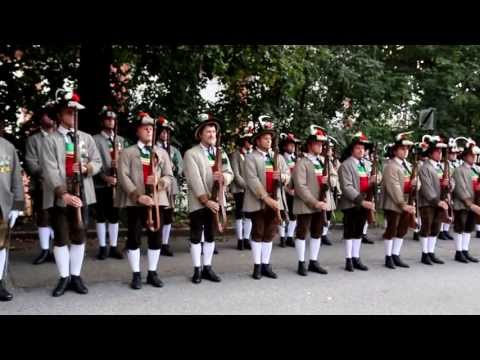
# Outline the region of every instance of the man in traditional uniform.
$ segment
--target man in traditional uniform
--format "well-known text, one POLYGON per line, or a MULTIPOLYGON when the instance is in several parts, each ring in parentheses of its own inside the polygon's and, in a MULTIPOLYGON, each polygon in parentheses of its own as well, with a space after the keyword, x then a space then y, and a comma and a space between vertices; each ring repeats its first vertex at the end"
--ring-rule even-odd
POLYGON ((174 255, 169 245, 169 241, 170 237, 174 214, 175 206, 175 200, 176 196, 179 192, 179 185, 181 178, 183 175, 183 160, 180 151, 172 143, 172 134, 174 130, 174 126, 172 122, 168 121, 165 117, 161 116, 158 120, 159 130, 159 134, 157 144, 165 150, 169 156, 172 164, 173 177, 170 188, 167 192, 169 199, 169 206, 164 209, 164 216, 162 226, 162 238, 161 255, 171 257, 174 255))
POLYGON ((410 267, 400 259, 400 253, 404 237, 408 231, 411 218, 415 216, 415 207, 408 204, 408 197, 412 190, 412 185, 411 176, 412 170, 406 160, 408 153, 408 148, 414 144, 408 138, 409 133, 403 133, 398 135, 390 151, 391 157, 384 166, 382 187, 384 215, 387 225, 383 237, 385 245, 385 267, 395 270, 395 266, 407 268, 410 267))
POLYGON ((329 163, 329 167, 330 185, 327 194, 329 198, 327 202, 327 223, 323 227, 321 239, 321 245, 332 246, 332 241, 328 238, 328 234, 330 227, 332 218, 336 209, 336 200, 341 193, 338 178, 338 171, 340 164, 339 160, 335 156, 335 147, 336 143, 333 141, 337 141, 331 136, 327 135, 329 144, 328 148, 323 150, 327 159, 329 163))
POLYGON ((184 156, 185 174, 188 187, 188 199, 190 226, 190 249, 194 270, 192 280, 193 284, 199 284, 203 278, 214 282, 221 282, 220 277, 213 271, 212 262, 215 245, 214 233, 215 223, 215 216, 221 217, 220 206, 226 206, 225 193, 219 193, 217 199, 211 199, 214 181, 224 185, 223 190, 233 181, 233 174, 228 157, 224 151, 220 154, 222 161, 221 168, 214 172, 215 163, 217 152, 217 140, 220 130, 220 123, 211 114, 201 114, 199 118, 200 122, 195 129, 195 138, 199 143, 187 151, 184 156), (203 253, 203 268, 201 271, 202 235, 202 231, 204 236, 203 253))
POLYGON ((15 148, 11 143, 2 137, 0 137, 0 301, 9 301, 13 299, 13 295, 5 288, 4 279, 8 255, 9 241, 9 235, 13 228, 20 212, 24 209, 24 193, 20 162, 15 148))
POLYGON ((96 259, 104 260, 108 257, 119 259, 123 259, 123 255, 117 246, 119 230, 119 209, 114 205, 117 186, 117 176, 116 172, 119 155, 125 146, 125 142, 124 138, 116 134, 117 122, 118 121, 117 114, 108 106, 104 106, 100 112, 101 124, 101 132, 93 136, 102 161, 102 169, 94 178, 96 197, 95 213, 97 236, 99 243, 99 252, 96 259), (107 228, 110 247, 108 251, 106 242, 107 228))
POLYGON ((80 294, 87 294, 88 290, 80 276, 85 252, 85 245, 87 238, 88 206, 96 202, 93 178, 101 169, 101 160, 93 136, 79 130, 76 136, 77 154, 74 153, 75 134, 74 127, 75 112, 84 108, 80 103, 80 97, 74 93, 68 93, 59 101, 57 114, 58 124, 57 130, 46 139, 41 155, 41 163, 43 167, 43 201, 44 209, 48 209, 55 235, 53 251, 60 278, 56 287, 53 292, 54 297, 62 296, 69 288, 80 294), (74 178, 81 172, 80 188, 83 188, 83 194, 75 195, 74 184, 74 178))
POLYGON ((340 185, 342 193, 339 204, 339 209, 344 213, 344 229, 345 253, 346 261, 345 270, 351 272, 355 269, 367 271, 368 267, 361 262, 360 255, 360 251, 362 240, 363 229, 368 217, 368 211, 375 211, 375 206, 374 202, 365 200, 367 195, 377 178, 369 176, 364 159, 365 146, 372 146, 365 134, 359 132, 354 135, 350 144, 344 151, 342 158, 342 163, 339 169, 339 175, 340 185))
POLYGON ((247 154, 251 153, 253 149, 250 141, 253 134, 253 122, 249 122, 248 124, 238 136, 237 149, 231 154, 231 164, 234 176, 232 183, 230 185, 230 189, 233 195, 235 203, 235 226, 237 241, 237 250, 251 249, 250 240, 252 225, 251 219, 246 217, 243 211, 243 207, 246 185, 244 170, 245 158, 247 154))
MULTIPOLYGON (((373 165, 372 158, 371 150, 370 148, 366 148, 365 150, 365 154, 363 160, 366 168, 367 174, 370 174, 372 170, 372 163, 373 165)), ((374 244, 374 241, 369 238, 368 235, 368 231, 369 223, 365 222, 362 232, 362 243, 367 244, 374 244)))
POLYGON ((152 148, 154 132, 155 121, 148 113, 140 112, 138 116, 136 133, 138 142, 122 151, 119 162, 118 171, 119 192, 116 200, 119 208, 126 208, 128 222, 127 255, 132 274, 131 288, 137 290, 142 287, 142 283, 140 267, 140 251, 142 230, 145 226, 148 240, 148 268, 147 283, 155 287, 162 287, 163 283, 157 272, 159 259, 161 251, 161 226, 164 210, 169 204, 167 192, 173 179, 173 174, 170 159, 166 151, 157 145, 152 148), (159 221, 148 225, 149 211, 152 219, 157 219, 157 211, 159 221), (146 191, 148 186, 154 187, 154 197, 146 191))
POLYGON ((247 188, 243 209, 252 220, 252 240, 251 244, 254 266, 252 277, 257 280, 264 276, 271 278, 277 278, 277 274, 273 272, 270 262, 273 238, 278 234, 278 228, 284 217, 283 211, 287 211, 284 187, 290 182, 290 172, 283 156, 276 152, 272 152, 272 144, 276 134, 272 123, 267 116, 259 116, 257 123, 257 128, 252 139, 255 149, 251 154, 247 155, 245 163, 245 173, 247 188), (273 168, 276 163, 276 169, 273 168))
POLYGON ((295 190, 295 195, 293 207, 293 211, 297 216, 297 227, 295 244, 298 260, 298 266, 297 273, 302 276, 307 276, 307 268, 305 265, 305 252, 307 235, 310 235, 309 246, 309 258, 308 271, 327 275, 327 271, 319 265, 318 258, 320 248, 323 229, 327 224, 327 211, 332 198, 329 193, 332 185, 324 171, 327 165, 326 158, 322 155, 322 146, 328 139, 324 129, 313 124, 310 128, 310 133, 306 141, 306 153, 297 162, 293 175, 293 182, 295 190), (325 198, 320 197, 323 190, 325 193, 325 198))
POLYGON ((47 210, 43 209, 43 200, 42 179, 43 168, 40 162, 40 157, 46 138, 55 131, 56 124, 55 121, 56 116, 53 105, 48 105, 33 115, 34 122, 40 125, 39 130, 35 133, 27 138, 26 144, 25 161, 25 166, 30 178, 30 191, 33 202, 34 214, 38 231, 39 240, 41 251, 37 258, 34 260, 33 264, 38 265, 49 261, 53 261, 53 255, 50 250, 50 239, 54 239, 54 233, 50 223, 49 215, 47 210))

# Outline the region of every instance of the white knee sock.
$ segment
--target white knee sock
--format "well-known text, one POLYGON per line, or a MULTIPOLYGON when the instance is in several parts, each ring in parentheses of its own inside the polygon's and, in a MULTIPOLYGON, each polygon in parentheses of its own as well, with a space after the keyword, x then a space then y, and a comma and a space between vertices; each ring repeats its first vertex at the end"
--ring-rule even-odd
POLYGON ((204 243, 205 239, 204 241, 204 231, 202 231, 201 239, 201 243, 204 243))
POLYGON ((360 257, 361 239, 353 239, 352 250, 352 255, 354 258, 358 258, 360 257))
POLYGON ((429 242, 429 238, 427 237, 420 237, 420 240, 422 248, 422 252, 424 253, 428 253, 429 251, 429 245, 428 247, 429 242))
POLYGON ((62 278, 68 277, 70 274, 70 253, 68 247, 69 246, 64 246, 60 247, 54 246, 53 251, 55 260, 59 273, 62 278))
POLYGON ((297 254, 298 261, 303 262, 305 261, 305 240, 297 239, 295 241, 295 247, 297 254))
POLYGON ((261 260, 262 264, 269 264, 270 262, 271 253, 272 249, 272 242, 262 242, 262 247, 261 260))
POLYGON ((40 227, 38 228, 39 240, 40 246, 42 250, 49 250, 50 244, 50 238, 51 232, 49 227, 40 227))
POLYGON ((393 255, 400 256, 400 252, 403 244, 403 239, 397 238, 393 238, 393 248, 392 253, 393 255))
POLYGON ((2 280, 6 262, 6 249, 2 249, 1 251, 0 249, 0 280, 2 280))
POLYGON ((453 234, 455 245, 456 252, 457 251, 462 251, 463 249, 463 234, 454 232, 453 234))
POLYGON ((322 236, 326 236, 328 233, 329 228, 328 226, 324 226, 322 232, 322 236))
POLYGON ((108 226, 109 242, 111 247, 116 247, 118 242, 119 224, 117 223, 110 224, 109 222, 108 226))
POLYGON ((130 267, 133 273, 134 272, 140 272, 140 248, 133 250, 128 250, 127 252, 127 256, 130 267))
POLYGON ((297 222, 298 221, 294 220, 288 223, 287 237, 294 237, 297 222))
POLYGON ((257 265, 261 263, 262 244, 261 242, 251 241, 252 256, 253 258, 254 264, 258 264, 257 265))
POLYGON ((147 253, 148 257, 148 270, 151 271, 157 271, 160 253, 160 249, 154 249, 156 250, 150 249, 149 248, 147 253))
POLYGON ((250 239, 252 227, 252 223, 251 219, 245 218, 243 224, 243 239, 250 239))
POLYGON ((285 222, 282 222, 282 224, 278 226, 279 230, 279 233, 280 237, 285 237, 285 222))
POLYGON ((368 229, 368 222, 365 222, 365 224, 363 230, 363 235, 367 235, 368 229))
POLYGON ((428 240, 428 252, 430 253, 434 253, 435 251, 435 247, 437 239, 437 237, 429 237, 428 240))
POLYGON ((191 243, 190 246, 190 251, 194 267, 200 267, 201 265, 201 244, 195 244, 191 243))
POLYGON ((79 245, 72 244, 70 247, 70 271, 71 275, 76 276, 80 276, 81 271, 84 258, 85 250, 85 244, 79 245))
POLYGON ((207 266, 211 266, 212 262, 213 255, 215 246, 215 242, 205 242, 203 246, 203 265, 207 266))
POLYGON ((467 251, 469 250, 469 246, 471 237, 471 234, 469 233, 463 233, 462 240, 462 249, 463 251, 467 251))
POLYGON ((166 245, 167 244, 169 243, 170 234, 171 230, 172 224, 167 224, 169 225, 163 225, 162 230, 162 244, 166 245))
POLYGON ((235 228, 237 239, 238 240, 242 240, 243 238, 243 220, 241 219, 237 219, 239 220, 235 220, 235 228))
POLYGON ((450 224, 445 223, 443 224, 442 225, 442 229, 443 231, 448 232, 450 227, 450 224))
POLYGON ((349 239, 350 240, 345 240, 345 257, 348 258, 352 258, 353 240, 349 239))
POLYGON ((387 256, 391 256, 392 254, 393 244, 393 240, 384 240, 385 250, 385 255, 387 256))
POLYGON ((480 225, 476 225, 476 231, 480 231, 480 225))
POLYGON ((97 237, 99 242, 99 246, 101 247, 105 247, 106 245, 106 223, 97 223, 96 225, 97 237))
POLYGON ((316 261, 318 258, 319 253, 321 245, 321 240, 319 239, 311 238, 310 241, 309 252, 310 260, 316 261))
POLYGON ((55 238, 54 232, 53 228, 49 227, 48 227, 50 231, 50 238, 53 239, 55 238))

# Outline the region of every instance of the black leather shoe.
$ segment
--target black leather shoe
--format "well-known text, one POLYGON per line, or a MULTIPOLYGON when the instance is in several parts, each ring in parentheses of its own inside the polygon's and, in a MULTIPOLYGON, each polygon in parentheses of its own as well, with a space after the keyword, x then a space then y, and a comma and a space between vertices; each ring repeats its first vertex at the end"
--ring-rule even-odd
POLYGON ((414 232, 413 235, 413 240, 415 241, 419 241, 419 232, 414 232))
POLYGON ((214 248, 214 250, 213 254, 217 255, 218 254, 220 253, 218 252, 217 248, 214 248))
POLYGON ((39 265, 44 263, 48 261, 49 259, 50 251, 48 250, 41 250, 41 252, 38 257, 34 260, 33 264, 35 265, 39 265))
POLYGON ((59 297, 63 295, 68 288, 69 287, 70 279, 69 277, 64 277, 66 278, 61 277, 63 278, 60 278, 57 284, 57 285, 53 291, 52 294, 53 297, 59 297))
POLYGON ((161 247, 160 255, 163 256, 173 257, 174 255, 170 248, 169 244, 162 244, 161 247))
POLYGON ((422 263, 426 265, 433 265, 433 264, 428 253, 423 253, 422 251, 421 262, 422 263))
POLYGON ((124 258, 123 254, 120 252, 116 246, 111 246, 109 250, 109 255, 107 255, 111 258, 118 259, 120 260, 124 258))
POLYGON ((326 275, 328 272, 326 269, 322 268, 318 262, 319 261, 311 260, 309 262, 308 271, 326 275))
POLYGON ((385 266, 390 269, 395 269, 395 267, 392 256, 386 256, 385 259, 385 266))
POLYGON ((99 254, 98 252, 97 259, 100 260, 105 260, 107 257, 107 248, 105 245, 104 247, 100 247, 99 250, 99 254))
POLYGON ((438 236, 438 239, 441 240, 448 240, 448 238, 446 236, 444 231, 441 231, 438 236))
POLYGON ((444 235, 448 240, 454 240, 454 238, 449 234, 450 233, 446 231, 445 230, 444 235))
POLYGON ((469 262, 462 251, 456 251, 454 259, 455 261, 463 263, 467 263, 469 262))
POLYGON ((201 275, 200 267, 194 267, 194 273, 191 279, 191 281, 195 284, 197 284, 201 283, 202 276, 201 275))
POLYGON ((480 231, 477 231, 476 234, 476 238, 480 238, 480 231))
POLYGON ((438 264, 444 264, 444 262, 437 257, 436 257, 434 253, 429 253, 429 256, 432 262, 438 264))
POLYGON ((467 260, 471 262, 478 263, 479 261, 478 259, 470 255, 468 251, 462 251, 463 254, 467 260))
POLYGON ((286 245, 289 247, 295 247, 295 243, 292 237, 287 237, 286 241, 286 245))
POLYGON ((362 243, 367 244, 374 244, 374 241, 370 240, 367 235, 363 235, 362 238, 362 243))
POLYGON ((299 260, 298 265, 297 273, 302 276, 307 276, 307 270, 304 261, 300 261, 299 260))
POLYGON ((276 273, 274 273, 272 269, 270 264, 261 264, 261 273, 262 275, 270 278, 275 279, 278 277, 276 273))
POLYGON ((243 250, 244 248, 244 241, 242 240, 237 240, 237 250, 243 250))
POLYGON ((346 271, 353 272, 354 270, 353 263, 351 258, 346 258, 346 262, 345 269, 346 271))
POLYGON ((243 240, 244 244, 244 249, 249 250, 251 250, 250 240, 249 239, 245 239, 243 240))
POLYGON ((332 242, 330 240, 327 236, 326 234, 325 236, 321 236, 321 244, 324 245, 328 246, 332 246, 332 242))
POLYGON ((400 267, 405 268, 409 268, 410 266, 404 262, 402 260, 399 255, 392 255, 392 257, 394 265, 400 267))
POLYGON ((368 267, 366 266, 362 263, 360 258, 352 258, 353 266, 355 269, 363 271, 368 271, 368 267))
POLYGON ((87 288, 83 282, 82 278, 79 276, 73 276, 72 274, 71 278, 69 288, 79 294, 86 294, 88 293, 88 289, 87 288))
POLYGON ((13 295, 9 292, 6 289, 4 285, 3 280, 0 280, 0 301, 3 302, 11 301, 13 299, 13 295))
POLYGON ((254 280, 255 279, 257 280, 261 279, 261 265, 259 264, 254 264, 254 268, 252 276, 254 280))
POLYGON ((158 275, 156 271, 148 271, 147 280, 147 284, 149 284, 155 287, 156 287, 160 288, 164 286, 164 284, 160 278, 159 279, 158 275))
POLYGON ((142 288, 141 272, 134 272, 132 276, 132 280, 130 286, 133 289, 137 290, 142 288))
POLYGON ((202 279, 209 280, 213 282, 221 282, 221 280, 219 276, 214 272, 211 266, 204 266, 202 272, 201 277, 202 275, 202 279))
POLYGON ((285 241, 285 237, 281 237, 280 240, 280 247, 285 248, 286 246, 285 241))

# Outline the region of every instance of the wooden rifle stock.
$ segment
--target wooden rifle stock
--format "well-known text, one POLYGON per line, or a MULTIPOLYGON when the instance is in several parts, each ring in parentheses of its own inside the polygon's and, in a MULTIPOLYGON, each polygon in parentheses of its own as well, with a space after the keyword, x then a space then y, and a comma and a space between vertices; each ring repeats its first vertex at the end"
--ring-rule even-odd
MULTIPOLYGON (((366 201, 373 202, 375 202, 377 187, 377 182, 375 178, 375 182, 369 187, 369 190, 366 197, 366 201)), ((372 168, 370 176, 373 177, 377 175, 377 164, 378 160, 377 157, 377 145, 376 143, 372 151, 373 159, 372 164, 372 168)), ((375 224, 376 222, 376 210, 368 210, 367 216, 367 220, 368 224, 375 224)))
MULTIPOLYGON (((442 223, 449 224, 453 222, 453 209, 450 198, 451 188, 450 184, 446 187, 441 186, 441 193, 440 200, 445 201, 448 206, 447 210, 443 209, 441 210, 440 217, 442 223)), ((448 158, 448 148, 445 148, 444 153, 444 169, 443 173, 442 180, 443 181, 450 178, 450 168, 448 158)))
MULTIPOLYGON (((155 232, 159 231, 161 227, 160 214, 160 210, 157 201, 157 187, 154 183, 154 185, 146 185, 145 188, 146 195, 150 196, 154 202, 153 206, 149 206, 147 209, 147 215, 146 226, 151 232, 155 232), (155 208, 155 214, 152 213, 155 208)), ((158 162, 154 149, 155 149, 155 143, 157 128, 157 122, 155 121, 153 128, 152 147, 150 155, 149 175, 156 174, 156 169, 158 162)))
MULTIPOLYGON (((218 181, 216 180, 214 181, 210 200, 218 203, 219 207, 219 211, 214 214, 214 221, 217 231, 221 234, 223 233, 227 223, 227 219, 225 205, 224 206, 225 200, 225 193, 224 184, 223 180, 218 181), (222 219, 219 218, 221 213, 222 219)), ((212 168, 212 173, 218 172, 222 172, 222 151, 220 134, 218 134, 218 138, 215 157, 215 162, 212 168)))

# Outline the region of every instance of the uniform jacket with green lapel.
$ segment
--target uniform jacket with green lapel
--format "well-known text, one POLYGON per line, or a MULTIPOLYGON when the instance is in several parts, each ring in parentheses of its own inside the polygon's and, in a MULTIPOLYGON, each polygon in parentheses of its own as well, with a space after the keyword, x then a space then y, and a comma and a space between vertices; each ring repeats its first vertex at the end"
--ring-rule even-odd
POLYGON ((384 168, 382 186, 382 209, 394 211, 402 214, 402 207, 406 204, 408 195, 404 193, 405 172, 403 166, 395 159, 389 159, 384 168))
MULTIPOLYGON (((145 194, 145 189, 141 151, 137 143, 123 150, 119 158, 118 171, 118 179, 120 191, 117 191, 116 206, 122 208, 130 206, 141 206, 137 201, 138 197, 145 194)), ((167 152, 158 146, 154 146, 154 152, 158 160, 158 164, 156 168, 156 174, 159 181, 157 189, 157 204, 161 206, 170 206, 167 192, 173 179, 173 175, 171 162, 167 152)))
MULTIPOLYGON (((41 162, 43 169, 43 208, 48 209, 56 205, 62 207, 66 206, 62 198, 62 194, 67 192, 67 183, 65 163, 66 142, 63 134, 57 130, 47 137, 41 155, 41 162)), ((96 202, 93 178, 100 170, 102 165, 101 159, 95 141, 91 135, 81 131, 77 131, 79 150, 81 154, 82 164, 87 166, 87 174, 83 174, 83 182, 86 202, 88 206, 96 202)))
POLYGON ((19 159, 15 147, 8 141, 1 137, 0 138, 0 202, 1 218, 6 219, 11 210, 17 210, 22 211, 24 208, 24 190, 19 159))
POLYGON ((245 192, 246 186, 246 182, 244 177, 244 173, 245 155, 241 153, 239 149, 232 153, 231 158, 231 164, 234 176, 232 183, 230 185, 230 189, 233 194, 237 193, 241 193, 245 192))
POLYGON ((43 170, 40 162, 40 155, 43 149, 45 141, 49 135, 48 133, 41 130, 32 135, 27 138, 25 152, 25 166, 26 170, 30 177, 30 184, 29 188, 32 191, 42 186, 41 184, 43 173, 42 175, 43 170))
MULTIPOLYGON (((189 211, 190 213, 205 207, 203 203, 210 197, 213 186, 213 175, 211 167, 208 162, 208 158, 200 144, 198 144, 187 151, 184 156, 184 170, 188 188, 188 199, 189 211)), ((224 178, 224 186, 226 187, 232 182, 234 175, 227 155, 222 151, 222 171, 224 178)))
MULTIPOLYGON (((183 176, 183 160, 180 151, 174 146, 170 144, 170 158, 172 166, 173 178, 171 183, 170 190, 171 195, 175 195, 179 193, 179 188, 178 183, 179 179, 183 176)), ((165 151, 168 147, 160 145, 162 143, 157 142, 157 146, 162 147, 165 151)), ((168 155, 168 150, 167 153, 168 155)))
POLYGON ((360 193, 360 177, 357 171, 358 163, 354 157, 350 156, 340 165, 338 173, 339 177, 340 186, 342 194, 339 203, 339 209, 343 210, 352 208, 356 207, 360 207, 362 202, 365 198, 364 194, 360 193))
MULTIPOLYGON (((100 188, 106 187, 106 184, 104 180, 104 176, 110 176, 111 172, 111 164, 112 160, 109 145, 109 141, 102 132, 101 133, 94 135, 93 138, 95 141, 97 148, 99 152, 102 163, 102 167, 99 173, 94 177, 94 181, 95 187, 100 188)), ((119 156, 121 152, 125 147, 126 143, 124 138, 118 135, 116 137, 116 146, 118 150, 119 156)), ((118 158, 117 160, 117 169, 118 167, 118 158)))
MULTIPOLYGON (((453 206, 454 210, 469 210, 474 201, 475 196, 472 181, 472 167, 464 162, 463 164, 456 168, 453 175, 455 182, 455 187, 453 193, 453 206)), ((474 170, 478 172, 478 168, 474 170)))

